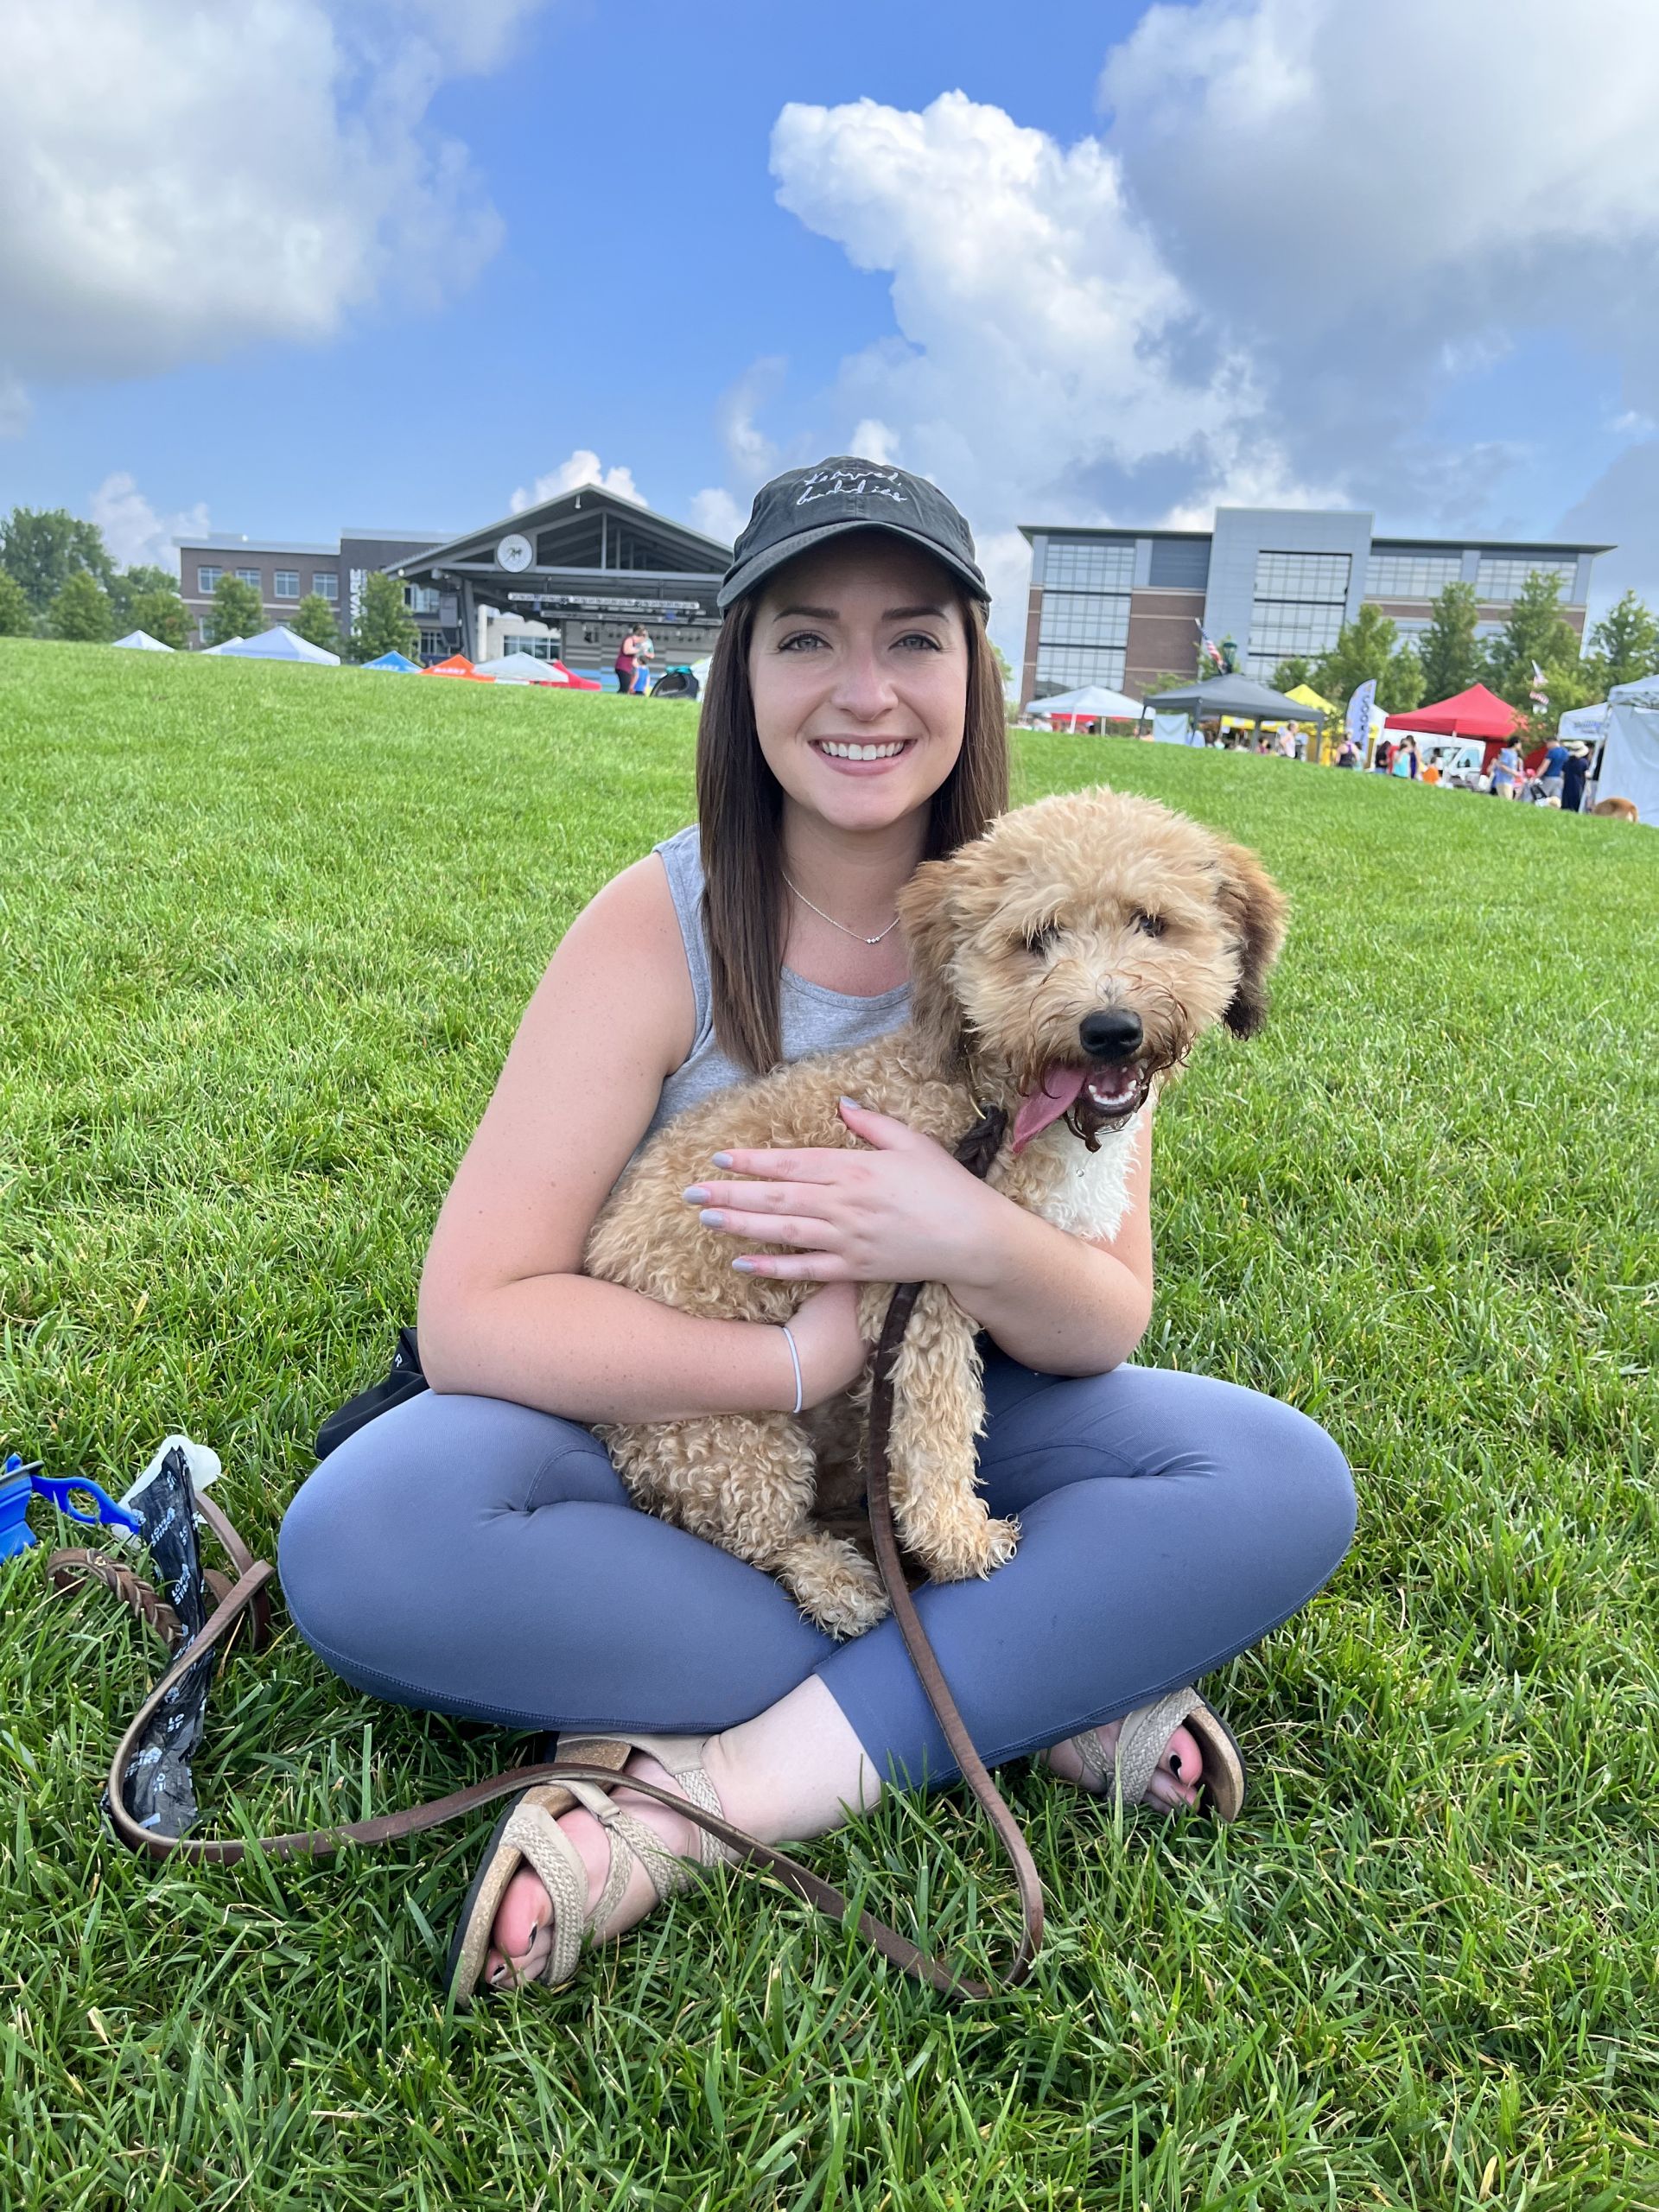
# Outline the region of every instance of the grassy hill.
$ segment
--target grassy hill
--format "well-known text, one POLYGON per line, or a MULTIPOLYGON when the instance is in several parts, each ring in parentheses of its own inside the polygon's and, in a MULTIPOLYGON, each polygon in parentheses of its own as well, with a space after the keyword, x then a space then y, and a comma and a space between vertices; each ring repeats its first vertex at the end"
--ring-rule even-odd
MULTIPOLYGON (((1271 1025, 1248 1046, 1212 1039, 1160 1113, 1155 1221, 1161 1294, 1143 1359, 1226 1376, 1293 1400, 1333 1429, 1357 1472, 1360 1536, 1327 1595, 1230 1672, 1224 1693, 1257 1777, 1254 1809, 1230 1833, 1109 1817, 1019 1769, 1006 1777, 1051 1888, 1053 1936, 1031 1988, 992 2007, 948 2011, 799 1908, 747 1881, 677 1902, 557 1995, 447 2021, 432 1977, 486 1825, 334 1865, 171 1872, 131 1859, 99 1829, 100 1766, 159 1649, 104 1601, 50 1598, 37 1551, 0 1572, 5 1963, 0 2200, 22 2212, 99 2208, 875 2207, 1632 2207, 1659 2202, 1659 1783, 1653 1357, 1659 1300, 1659 838, 1643 830, 1253 757, 1033 735, 1018 740, 1020 797, 1100 779, 1166 798, 1257 846, 1296 904, 1271 1025)), ((607 876, 690 817, 693 709, 330 671, 0 643, 0 1442, 121 1490, 175 1427, 221 1451, 227 1510, 267 1555, 321 1414, 384 1369, 435 1212, 539 971, 570 917, 607 876)), ((210 1820, 289 1827, 451 1789, 531 1747, 497 1732, 375 1705, 343 1691, 287 1630, 269 1655, 229 1662, 196 1777, 210 1820)), ((907 1927, 925 1866, 931 1936, 994 1948, 1011 1900, 986 1834, 951 1801, 890 1804, 813 1855, 907 1927)))

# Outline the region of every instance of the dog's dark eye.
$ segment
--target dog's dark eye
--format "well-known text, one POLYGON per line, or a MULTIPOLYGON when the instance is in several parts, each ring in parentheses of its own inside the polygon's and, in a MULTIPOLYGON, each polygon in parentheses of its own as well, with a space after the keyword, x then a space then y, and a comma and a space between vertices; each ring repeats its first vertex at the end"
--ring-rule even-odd
POLYGON ((1137 911, 1133 918, 1133 926, 1152 938, 1160 938, 1165 932, 1167 925, 1163 918, 1143 911, 1137 911))
POLYGON ((1053 946, 1058 940, 1059 931, 1057 924, 1050 923, 1028 932, 1025 940, 1026 947, 1028 951, 1039 956, 1046 955, 1053 946))

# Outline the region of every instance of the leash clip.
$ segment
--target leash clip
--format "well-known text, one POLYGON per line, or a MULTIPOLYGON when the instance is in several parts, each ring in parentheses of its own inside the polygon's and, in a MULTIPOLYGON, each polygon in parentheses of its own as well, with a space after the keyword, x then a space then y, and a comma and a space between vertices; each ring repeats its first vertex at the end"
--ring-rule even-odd
POLYGON ((0 1560, 17 1556, 37 1542, 26 1518, 29 1503, 35 1495, 45 1498, 71 1520, 86 1526, 112 1525, 136 1535, 142 1529, 138 1517, 112 1499, 98 1484, 86 1478, 46 1478, 40 1471, 42 1462, 24 1463, 18 1453, 12 1452, 0 1469, 0 1560), (89 1501, 96 1510, 83 1510, 79 1501, 89 1501))

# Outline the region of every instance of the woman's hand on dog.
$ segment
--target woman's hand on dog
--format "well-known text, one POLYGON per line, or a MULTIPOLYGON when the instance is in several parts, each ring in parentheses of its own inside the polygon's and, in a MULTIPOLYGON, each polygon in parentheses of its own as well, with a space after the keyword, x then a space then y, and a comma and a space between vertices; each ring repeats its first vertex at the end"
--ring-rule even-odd
POLYGON ((830 1284, 924 1281, 970 1283, 982 1272, 995 1232, 993 1214, 1007 1203, 988 1191, 939 1144, 895 1119, 842 1100, 840 1112, 848 1128, 873 1149, 855 1151, 825 1148, 734 1151, 714 1155, 716 1166, 755 1180, 703 1182, 686 1191, 686 1201, 699 1206, 703 1224, 715 1233, 754 1243, 798 1247, 795 1252, 742 1254, 733 1263, 745 1272, 830 1284))
POLYGON ((858 1318, 859 1285, 850 1282, 828 1285, 808 1296, 789 1322, 802 1370, 802 1401, 804 1408, 812 1408, 850 1389, 868 1363, 871 1347, 860 1332, 858 1318))

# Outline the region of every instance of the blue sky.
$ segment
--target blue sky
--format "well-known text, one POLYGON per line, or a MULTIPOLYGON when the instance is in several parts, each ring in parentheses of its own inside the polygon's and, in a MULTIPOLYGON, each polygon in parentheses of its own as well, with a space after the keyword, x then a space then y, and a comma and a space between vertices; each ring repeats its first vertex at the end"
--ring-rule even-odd
POLYGON ((728 527, 768 470, 861 440, 936 476, 969 512, 1009 609, 1017 591, 1022 519, 1195 519, 1218 498, 1370 505, 1385 528, 1618 536, 1608 579, 1658 586, 1652 283, 1659 192, 1651 130, 1659 13, 1630 0, 1460 0, 1453 24, 1432 0, 1203 0, 1163 6, 846 1, 823 11, 746 0, 603 10, 595 0, 264 0, 260 41, 226 35, 227 11, 172 0, 19 0, 35 97, 0 92, 0 500, 100 513, 113 538, 154 550, 179 522, 280 538, 331 538, 342 524, 470 527, 588 454, 665 512, 728 527))

